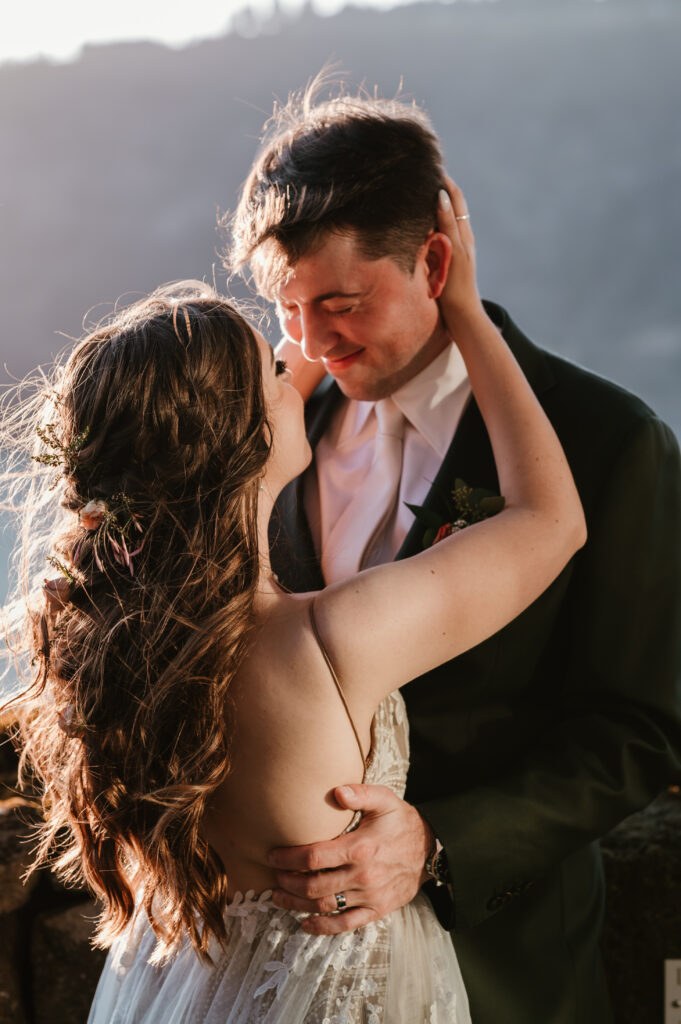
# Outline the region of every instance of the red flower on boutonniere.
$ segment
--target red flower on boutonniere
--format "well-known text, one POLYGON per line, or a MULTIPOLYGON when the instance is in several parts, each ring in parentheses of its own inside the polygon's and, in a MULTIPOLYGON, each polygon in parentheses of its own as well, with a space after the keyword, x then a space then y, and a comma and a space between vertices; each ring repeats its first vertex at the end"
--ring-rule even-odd
POLYGON ((408 507, 426 528, 423 538, 423 549, 428 548, 448 536, 496 514, 504 508, 505 500, 503 496, 497 495, 487 489, 470 487, 462 479, 456 479, 454 487, 450 493, 444 496, 444 514, 429 508, 408 504, 408 507))

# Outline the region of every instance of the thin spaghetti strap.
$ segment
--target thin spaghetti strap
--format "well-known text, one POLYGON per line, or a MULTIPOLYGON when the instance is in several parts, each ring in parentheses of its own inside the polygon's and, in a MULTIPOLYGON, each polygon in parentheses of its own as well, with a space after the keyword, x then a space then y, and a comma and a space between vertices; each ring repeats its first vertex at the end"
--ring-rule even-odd
POLYGON ((356 726, 351 714, 339 680, 320 635, 317 625, 314 612, 314 598, 310 603, 309 608, 311 625, 315 637, 322 654, 330 672, 347 715, 358 745, 363 762, 366 764, 366 759, 356 726))

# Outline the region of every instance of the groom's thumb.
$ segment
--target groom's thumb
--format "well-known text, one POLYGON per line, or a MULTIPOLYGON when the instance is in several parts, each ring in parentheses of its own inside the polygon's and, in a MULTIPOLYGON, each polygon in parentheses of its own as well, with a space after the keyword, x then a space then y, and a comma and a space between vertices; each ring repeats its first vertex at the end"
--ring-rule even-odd
POLYGON ((390 804, 396 800, 395 794, 386 787, 378 785, 355 784, 336 787, 333 792, 336 802, 342 808, 370 812, 381 813, 390 809, 390 804))
POLYGON ((340 807, 349 809, 357 807, 357 796, 353 787, 348 785, 334 788, 334 796, 337 802, 340 807))

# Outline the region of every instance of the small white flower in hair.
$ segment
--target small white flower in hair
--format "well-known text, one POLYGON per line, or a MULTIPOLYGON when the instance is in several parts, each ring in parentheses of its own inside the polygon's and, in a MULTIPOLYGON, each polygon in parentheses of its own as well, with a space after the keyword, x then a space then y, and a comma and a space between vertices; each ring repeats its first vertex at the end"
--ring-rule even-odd
POLYGON ((80 523, 85 529, 89 531, 97 529, 101 524, 108 512, 108 504, 103 500, 91 500, 79 511, 79 519, 80 523))

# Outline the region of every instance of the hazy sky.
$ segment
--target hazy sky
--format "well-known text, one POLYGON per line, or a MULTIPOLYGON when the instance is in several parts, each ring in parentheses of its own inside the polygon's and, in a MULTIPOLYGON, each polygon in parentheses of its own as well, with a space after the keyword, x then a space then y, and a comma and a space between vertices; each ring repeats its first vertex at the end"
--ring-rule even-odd
MULTIPOLYGON (((128 39, 153 39, 172 45, 180 45, 196 39, 222 34, 229 28, 233 15, 249 5, 265 17, 272 13, 275 0, 195 0, 174 5, 170 0, 117 0, 113 3, 90 0, 35 0, 31 3, 4 4, 0 19, 0 61, 30 59, 43 55, 60 61, 74 58, 83 44, 128 39)), ((348 0, 313 0, 313 7, 320 13, 333 13, 345 5, 348 0)), ((388 8, 409 0, 351 0, 356 5, 388 8)), ((302 6, 303 0, 279 0, 282 10, 295 10, 302 6)))

